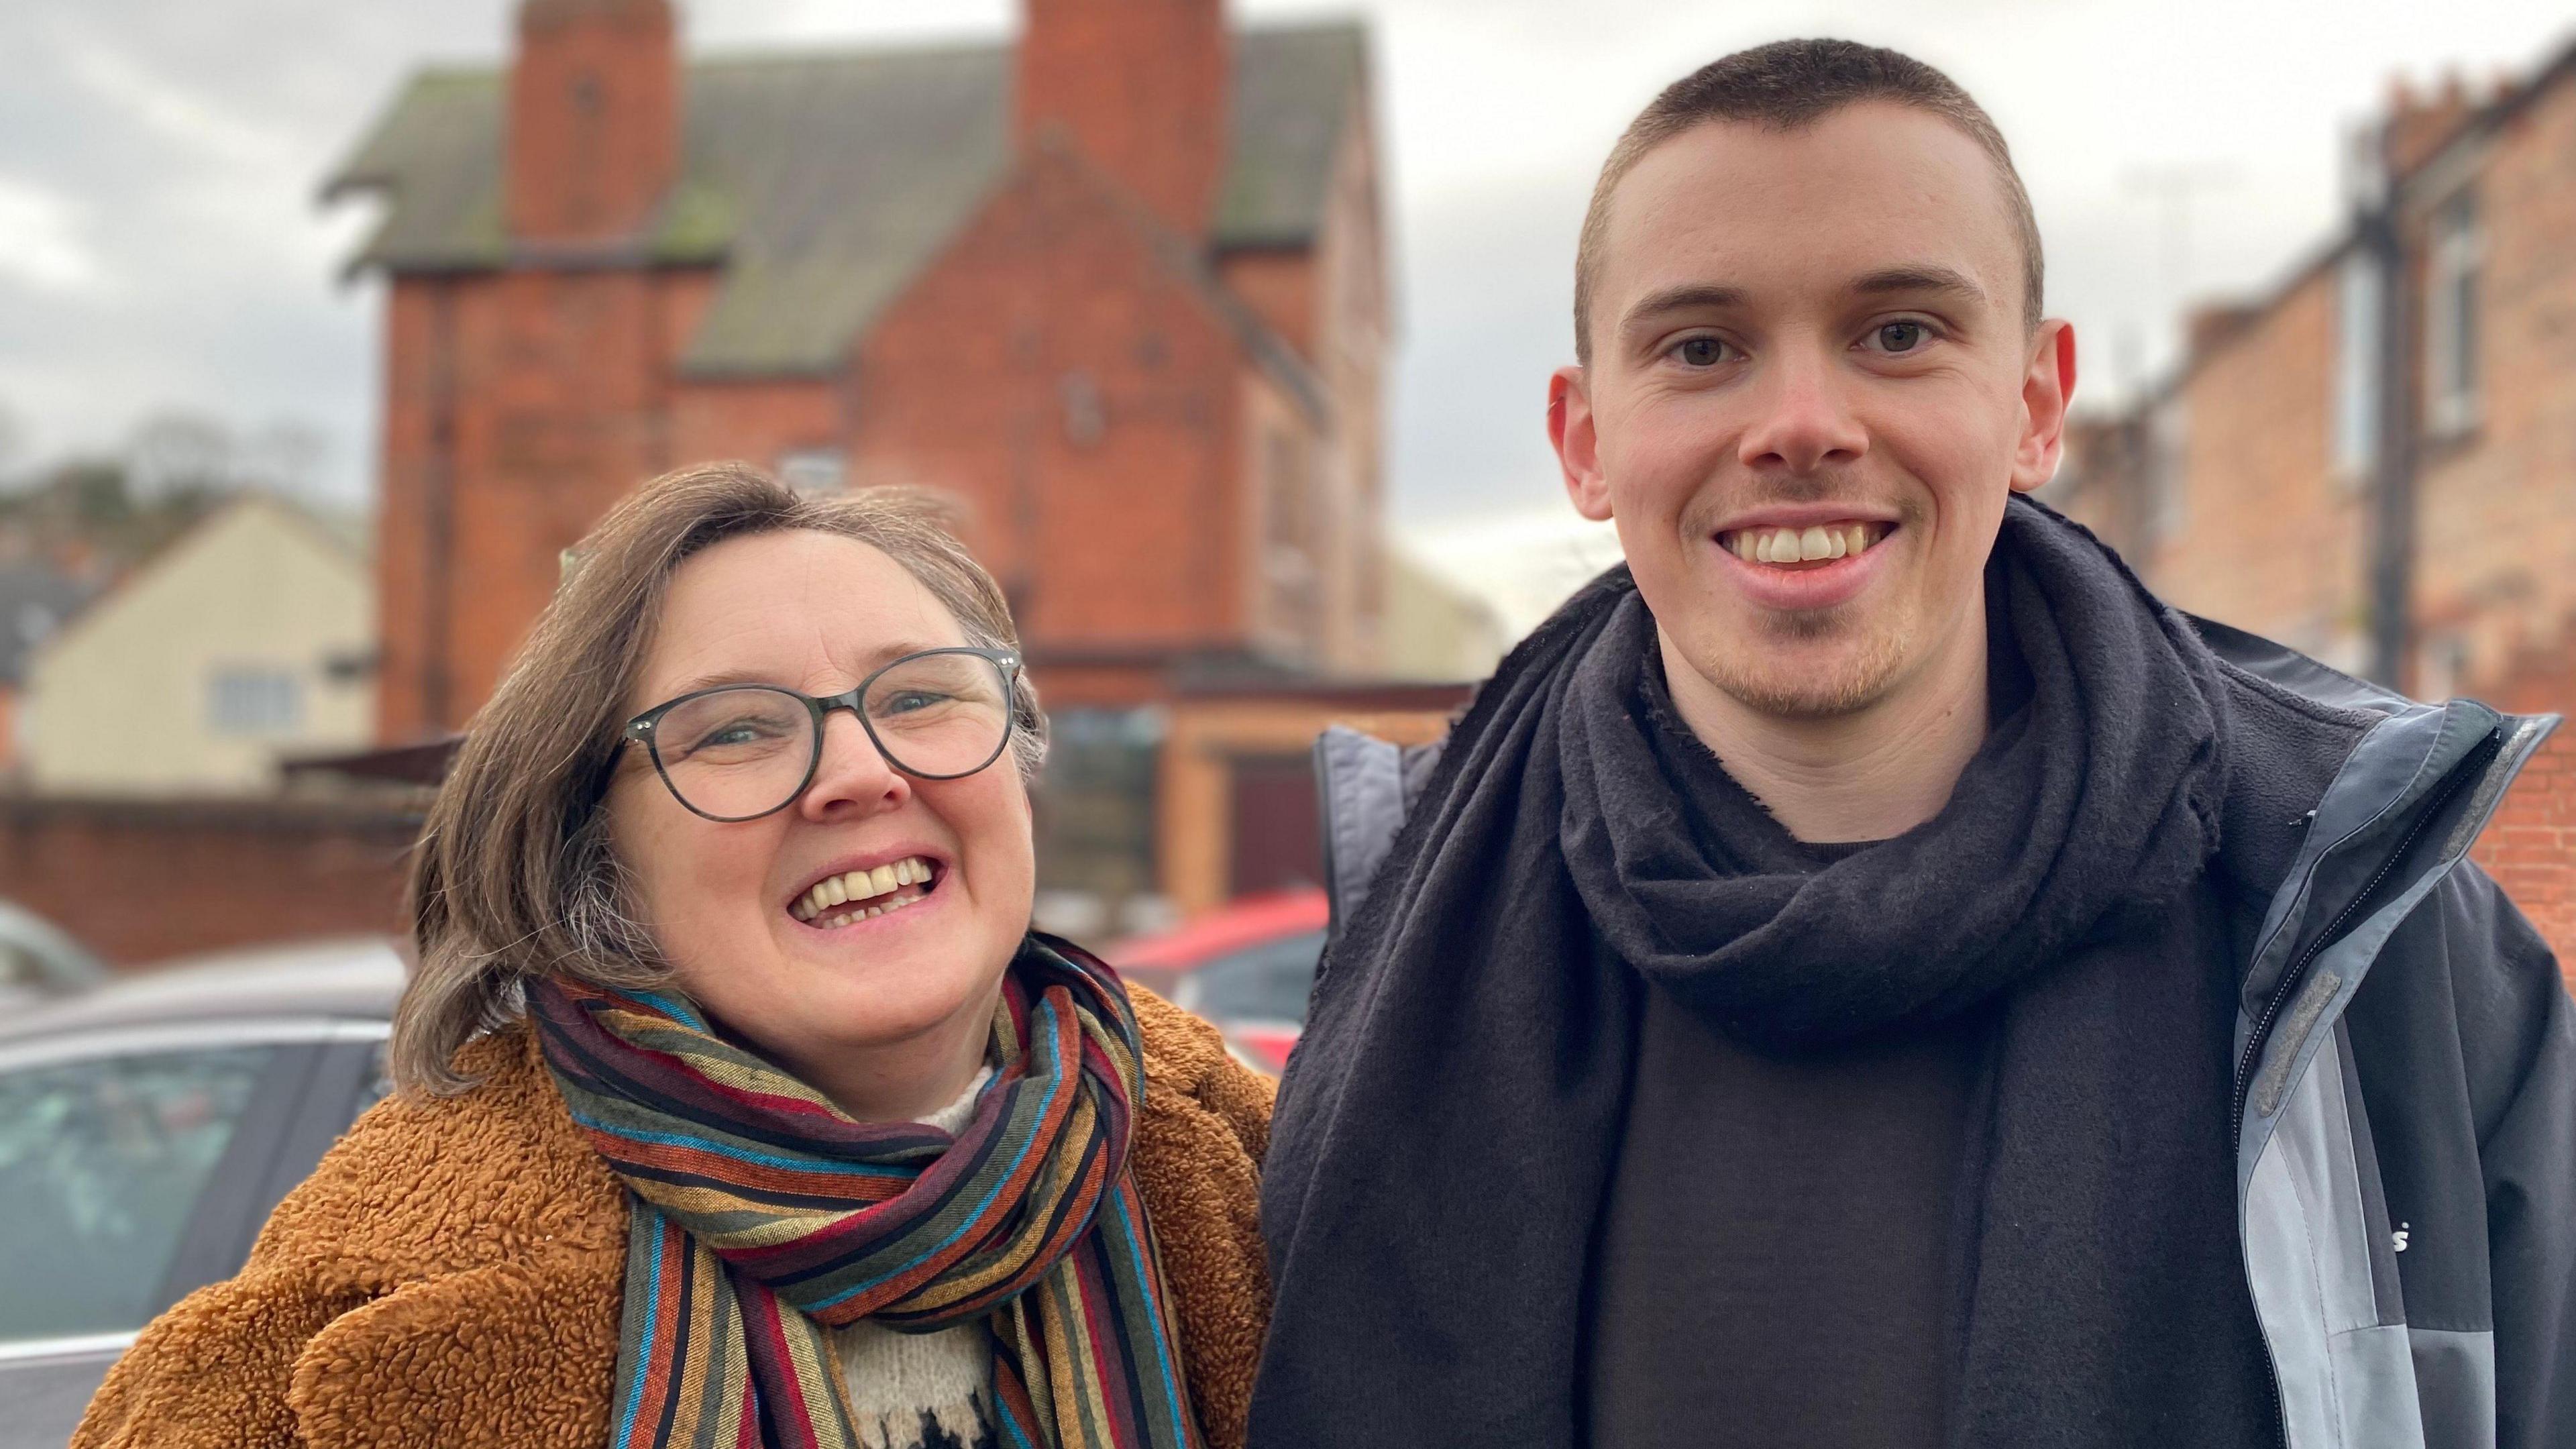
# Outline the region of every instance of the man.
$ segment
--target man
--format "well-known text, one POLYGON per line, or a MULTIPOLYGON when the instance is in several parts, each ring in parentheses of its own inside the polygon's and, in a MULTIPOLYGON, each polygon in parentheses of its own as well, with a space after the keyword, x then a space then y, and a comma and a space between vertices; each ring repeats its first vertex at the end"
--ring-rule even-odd
POLYGON ((2463 851, 2550 722, 2406 702, 2252 638, 2167 611, 2091 535, 2020 497, 2052 476, 2076 369, 2071 329, 2042 315, 2042 256, 2029 204, 1991 120, 1946 77, 1901 55, 1842 42, 1783 42, 1723 59, 1668 89, 1617 144, 1597 186, 1577 265, 1577 365, 1553 379, 1548 424, 1577 510, 1616 523, 1629 564, 1589 586, 1501 665, 1434 762, 1341 734, 1322 745, 1338 921, 1264 1171, 1277 1312, 1252 1411, 1256 1446, 2565 1445, 2576 1435, 2576 1025, 2548 949, 2463 851))

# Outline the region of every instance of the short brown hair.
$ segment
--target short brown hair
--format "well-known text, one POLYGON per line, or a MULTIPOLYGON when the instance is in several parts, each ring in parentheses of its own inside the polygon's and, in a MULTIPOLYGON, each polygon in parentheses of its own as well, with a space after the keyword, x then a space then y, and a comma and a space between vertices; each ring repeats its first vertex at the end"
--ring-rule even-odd
MULTIPOLYGON (((553 973, 646 990, 666 984, 668 969, 631 898, 631 877, 611 853, 604 801, 622 750, 627 698, 642 667, 672 574, 684 560, 721 540, 802 529, 852 538, 882 550, 939 600, 978 647, 1016 648, 1016 634, 1003 593, 951 532, 949 510, 927 492, 883 488, 825 497, 804 496, 744 464, 719 464, 677 471, 646 485, 608 515, 568 557, 567 576, 492 698, 477 715, 432 806, 414 857, 410 897, 418 965, 395 1011, 389 1063, 395 1084, 413 1095, 449 1094, 473 1086, 453 1058, 471 1038, 519 1016, 527 982, 553 973)), ((1044 761, 1046 730, 1034 689, 1022 675, 1013 700, 1016 763, 1025 779, 1044 761)))
POLYGON ((1592 297, 1608 224, 1609 201, 1617 185, 1644 155, 1685 130, 1710 122, 1748 122, 1783 132, 1801 129, 1849 106, 1873 100, 1889 101, 1931 112, 1964 130, 1991 158, 2003 182, 2025 265, 2023 304, 2027 326, 2036 328, 2042 311, 2044 260, 2035 214, 2002 134, 1984 109, 1949 77, 1933 67, 1893 50, 1841 40, 1807 39, 1771 42, 1718 59, 1668 87, 1633 120, 1610 152, 1594 188, 1578 246, 1574 314, 1578 360, 1590 364, 1589 325, 1592 297))

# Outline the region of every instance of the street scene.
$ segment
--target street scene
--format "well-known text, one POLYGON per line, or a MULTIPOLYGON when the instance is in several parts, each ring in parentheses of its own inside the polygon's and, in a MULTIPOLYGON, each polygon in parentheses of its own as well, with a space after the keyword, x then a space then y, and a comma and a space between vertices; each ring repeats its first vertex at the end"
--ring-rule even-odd
POLYGON ((1467 0, 482 0, 397 14, 287 0, 32 2, 1 19, 0 506, 0 1449, 141 1444, 2243 1443, 2576 1445, 2576 1297, 2576 861, 2576 452, 2576 12, 2546 4, 2269 6, 1795 4, 1779 10, 1467 0), (1760 1310, 1804 1302, 1833 1346, 1781 1348, 1760 1310))

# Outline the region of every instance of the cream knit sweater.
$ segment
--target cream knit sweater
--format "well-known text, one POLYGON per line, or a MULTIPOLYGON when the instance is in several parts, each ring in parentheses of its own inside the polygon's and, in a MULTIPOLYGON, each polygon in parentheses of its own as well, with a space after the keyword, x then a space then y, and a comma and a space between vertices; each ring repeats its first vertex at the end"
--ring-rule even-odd
MULTIPOLYGON (((900 1333, 863 1319, 833 1333, 833 1339, 863 1449, 943 1449, 950 1443, 970 1449, 994 1443, 996 1432, 989 1408, 993 1352, 989 1331, 980 1320, 925 1333, 900 1333)), ((920 1120, 954 1134, 972 1118, 976 1097, 991 1075, 989 1067, 980 1072, 957 1102, 920 1120)))

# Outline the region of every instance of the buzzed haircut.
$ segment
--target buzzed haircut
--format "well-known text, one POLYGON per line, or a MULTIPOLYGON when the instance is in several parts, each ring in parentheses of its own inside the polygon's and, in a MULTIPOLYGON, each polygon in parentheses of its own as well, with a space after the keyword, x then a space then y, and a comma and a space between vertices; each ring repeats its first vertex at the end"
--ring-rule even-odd
POLYGON ((1983 108, 1941 70, 1896 51, 1833 38, 1779 41, 1744 50, 1712 62, 1666 88, 1627 127, 1604 163, 1584 221, 1577 254, 1574 317, 1578 360, 1589 366, 1591 304, 1607 230, 1610 198, 1621 180, 1647 152, 1685 131, 1709 122, 1748 122, 1779 131, 1796 131, 1854 104, 1886 100, 1929 112, 1964 130, 1990 156, 2002 181, 2024 262, 2023 306, 2026 326, 2037 328, 2043 305, 2043 251, 2033 209, 2000 131, 1983 108))

